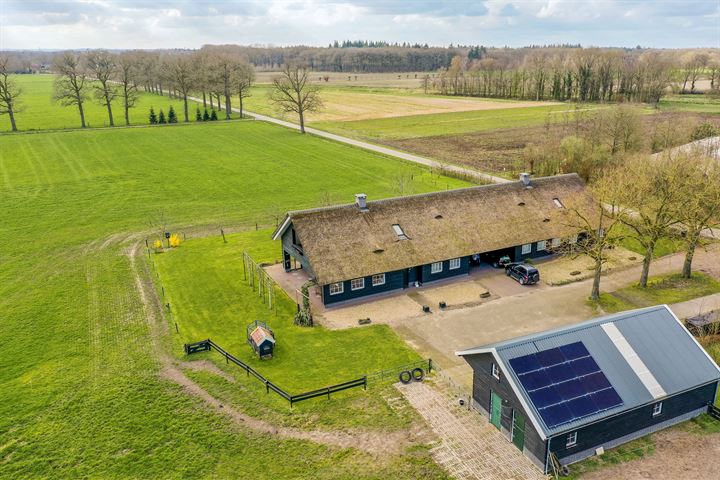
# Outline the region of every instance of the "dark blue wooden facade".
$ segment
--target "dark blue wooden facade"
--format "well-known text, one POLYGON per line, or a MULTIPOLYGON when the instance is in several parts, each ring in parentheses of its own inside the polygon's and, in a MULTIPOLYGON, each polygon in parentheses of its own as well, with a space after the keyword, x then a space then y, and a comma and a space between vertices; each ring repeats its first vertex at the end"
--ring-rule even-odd
MULTIPOLYGON (((450 268, 451 259, 438 260, 438 263, 442 263, 442 270, 433 273, 432 263, 415 266, 405 269, 379 273, 385 273, 385 284, 372 286, 372 276, 365 277, 365 284, 364 288, 352 290, 350 278, 343 282, 343 288, 341 293, 330 294, 330 285, 321 285, 323 303, 328 305, 404 288, 417 284, 424 284, 469 273, 471 256, 459 257, 460 265, 456 268, 450 268)), ((307 271, 310 278, 314 277, 312 266, 304 253, 301 241, 296 235, 292 225, 284 231, 281 237, 283 260, 286 271, 293 269, 298 262, 301 268, 307 271)), ((522 245, 514 247, 513 261, 518 261, 528 258, 537 258, 551 254, 548 250, 540 250, 536 241, 530 244, 530 253, 522 253, 522 245)), ((550 239, 546 245, 550 248, 550 239)))

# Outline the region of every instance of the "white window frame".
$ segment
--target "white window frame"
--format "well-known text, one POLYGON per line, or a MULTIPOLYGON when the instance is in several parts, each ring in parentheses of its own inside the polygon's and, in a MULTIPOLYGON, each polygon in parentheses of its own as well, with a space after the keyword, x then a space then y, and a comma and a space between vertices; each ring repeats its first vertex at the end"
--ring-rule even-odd
POLYGON ((537 242, 537 251, 546 251, 547 249, 547 242, 546 240, 542 240, 537 242))
POLYGON ((443 263, 442 261, 440 262, 435 262, 431 264, 431 274, 437 274, 442 272, 443 270, 443 263))
POLYGON ((383 273, 381 274, 376 274, 372 276, 372 287, 384 285, 386 281, 385 274, 383 273))
POLYGON ((521 254, 530 254, 532 251, 532 244, 523 244, 521 248, 521 254))
POLYGON ((362 277, 360 278, 352 279, 351 282, 351 291, 353 291, 360 290, 365 288, 365 279, 366 278, 362 277), (360 282, 360 286, 356 286, 356 282, 360 282))
POLYGON ((564 204, 562 202, 559 198, 555 197, 557 198, 553 198, 553 202, 556 208, 565 208, 564 204))
POLYGON ((551 246, 552 248, 556 248, 561 246, 561 239, 559 238, 555 238, 551 239, 551 246))
POLYGON ((449 262, 449 270, 453 270, 458 269, 461 267, 461 258, 457 258, 453 259, 450 259, 449 262))
POLYGON ((577 431, 576 431, 567 435, 566 440, 566 448, 569 448, 577 445, 577 431))
POLYGON ((571 236, 570 235, 568 242, 571 244, 576 244, 578 240, 578 235, 576 234, 571 236))
POLYGON ((500 379, 500 372, 498 367, 496 363, 492 363, 491 366, 491 373, 494 378, 498 380, 500 379))
POLYGON ((335 283, 331 283, 329 286, 329 291, 330 295, 336 295, 344 293, 344 282, 339 282, 335 283))
POLYGON ((662 414, 663 404, 663 402, 658 402, 653 405, 653 412, 652 416, 654 417, 658 416, 662 414))

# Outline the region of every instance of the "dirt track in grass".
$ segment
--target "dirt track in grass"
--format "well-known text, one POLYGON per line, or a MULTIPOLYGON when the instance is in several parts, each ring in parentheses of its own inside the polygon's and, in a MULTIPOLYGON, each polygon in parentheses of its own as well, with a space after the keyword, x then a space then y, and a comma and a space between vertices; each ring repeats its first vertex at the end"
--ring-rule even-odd
POLYGON ((141 299, 150 328, 152 352, 161 365, 160 376, 180 386, 185 393, 202 401, 206 407, 232 420, 236 425, 250 429, 256 432, 291 439, 306 440, 330 446, 342 448, 354 448, 378 456, 384 456, 400 454, 409 446, 425 443, 433 437, 426 426, 416 422, 412 428, 397 432, 342 431, 303 430, 295 428, 278 426, 247 415, 235 408, 220 401, 184 374, 183 369, 203 370, 221 377, 230 382, 236 382, 235 378, 208 361, 190 362, 181 362, 170 355, 166 349, 166 328, 160 302, 150 279, 150 273, 147 269, 147 264, 139 261, 138 257, 143 254, 140 243, 135 243, 127 252, 133 272, 136 288, 141 299))

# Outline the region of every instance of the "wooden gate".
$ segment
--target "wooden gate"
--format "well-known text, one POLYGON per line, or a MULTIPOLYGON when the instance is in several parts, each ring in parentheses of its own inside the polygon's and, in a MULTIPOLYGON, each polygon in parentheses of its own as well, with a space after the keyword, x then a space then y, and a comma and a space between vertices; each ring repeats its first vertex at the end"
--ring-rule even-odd
POLYGON ((522 451, 524 446, 525 424, 525 418, 523 414, 517 410, 513 410, 512 438, 512 442, 522 451))

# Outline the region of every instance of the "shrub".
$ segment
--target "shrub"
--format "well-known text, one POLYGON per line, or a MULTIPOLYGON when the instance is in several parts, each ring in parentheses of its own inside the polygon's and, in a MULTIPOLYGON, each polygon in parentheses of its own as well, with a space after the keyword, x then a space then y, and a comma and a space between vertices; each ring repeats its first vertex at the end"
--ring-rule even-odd
POLYGON ((177 123, 177 116, 174 109, 171 104, 169 108, 168 115, 168 123, 172 124, 177 123))
POLYGON ((153 108, 151 106, 149 116, 149 123, 152 124, 157 124, 158 122, 157 117, 153 108))
POLYGON ((313 320, 309 310, 301 309, 295 315, 294 320, 294 324, 300 326, 313 327, 313 320))
POLYGON ((202 118, 203 121, 208 121, 210 120, 210 116, 206 108, 205 107, 204 112, 202 118))
POLYGON ((158 124, 165 124, 167 123, 165 115, 162 109, 161 109, 158 116, 158 124))
POLYGON ((211 121, 215 121, 218 120, 217 111, 216 113, 215 109, 212 109, 211 112, 210 119, 211 121))
POLYGON ((198 106, 196 109, 196 121, 202 121, 203 119, 203 117, 199 108, 198 106))
POLYGON ((712 124, 708 122, 703 122, 695 127, 691 135, 691 139, 693 141, 711 137, 719 135, 719 129, 712 124))
POLYGON ((169 239, 169 243, 171 247, 178 247, 181 243, 181 239, 179 235, 177 234, 172 234, 169 239))
POLYGON ((156 251, 162 251, 163 245, 162 241, 160 239, 156 239, 153 243, 153 247, 156 251))

